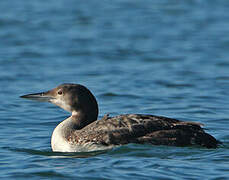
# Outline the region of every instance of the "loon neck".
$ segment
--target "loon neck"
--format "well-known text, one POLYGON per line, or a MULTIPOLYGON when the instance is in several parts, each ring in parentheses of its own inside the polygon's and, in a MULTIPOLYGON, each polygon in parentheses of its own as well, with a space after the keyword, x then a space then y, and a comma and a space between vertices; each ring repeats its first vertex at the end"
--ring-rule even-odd
POLYGON ((85 113, 82 111, 73 111, 71 116, 71 120, 73 124, 73 128, 76 130, 79 130, 83 128, 97 119, 98 118, 94 119, 93 120, 93 116, 90 116, 90 113, 85 113))

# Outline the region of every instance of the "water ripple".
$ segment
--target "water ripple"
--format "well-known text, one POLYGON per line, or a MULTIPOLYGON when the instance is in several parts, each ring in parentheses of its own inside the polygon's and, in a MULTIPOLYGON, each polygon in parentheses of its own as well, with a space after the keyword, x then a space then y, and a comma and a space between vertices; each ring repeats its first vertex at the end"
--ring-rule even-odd
POLYGON ((229 5, 228 1, 210 1, 206 2, 197 0, 176 2, 171 0, 159 1, 143 0, 145 1, 126 0, 104 1, 63 0, 29 1, 22 0, 18 1, 0 1, 0 37, 1 41, 0 70, 1 98, 0 109, 0 151, 1 155, 0 166, 0 179, 7 179, 134 179, 228 179, 229 130, 228 117, 229 112, 228 59, 229 55, 228 46, 229 15, 228 11, 229 5), (141 145, 131 144, 115 148, 108 151, 84 153, 57 153, 51 151, 50 140, 53 130, 57 124, 68 117, 68 113, 50 104, 27 101, 17 98, 23 94, 37 92, 50 89, 64 82, 78 83, 86 85, 97 97, 100 108, 100 118, 107 113, 114 115, 130 113, 142 113, 167 116, 184 120, 204 123, 208 132, 224 143, 219 148, 211 150, 199 147, 176 147, 141 145))

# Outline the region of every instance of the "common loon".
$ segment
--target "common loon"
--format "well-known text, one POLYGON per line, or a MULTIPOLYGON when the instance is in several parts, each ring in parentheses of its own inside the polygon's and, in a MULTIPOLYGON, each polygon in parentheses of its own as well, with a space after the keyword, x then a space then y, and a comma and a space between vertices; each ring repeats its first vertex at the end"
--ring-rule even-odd
POLYGON ((208 148, 216 148, 219 143, 214 137, 204 131, 201 127, 202 124, 194 122, 187 122, 165 117, 159 116, 139 114, 126 114, 113 117, 109 117, 109 115, 105 115, 101 120, 97 120, 98 114, 98 105, 96 100, 92 93, 84 86, 79 84, 62 84, 55 88, 46 92, 25 95, 20 97, 34 100, 50 102, 72 113, 71 116, 62 122, 54 129, 51 140, 51 146, 53 151, 62 152, 74 152, 91 151, 109 149, 115 146, 131 143, 143 144, 148 143, 154 145, 186 146, 199 145, 208 148))

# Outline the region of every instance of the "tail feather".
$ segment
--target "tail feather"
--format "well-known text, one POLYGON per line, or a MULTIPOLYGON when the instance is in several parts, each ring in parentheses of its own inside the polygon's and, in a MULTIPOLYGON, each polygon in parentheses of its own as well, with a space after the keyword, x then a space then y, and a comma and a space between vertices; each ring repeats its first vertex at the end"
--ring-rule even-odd
POLYGON ((205 133, 200 132, 202 133, 197 133, 197 136, 195 138, 195 143, 202 146, 209 148, 217 148, 217 147, 220 142, 214 138, 214 137, 209 134, 204 132, 205 133))

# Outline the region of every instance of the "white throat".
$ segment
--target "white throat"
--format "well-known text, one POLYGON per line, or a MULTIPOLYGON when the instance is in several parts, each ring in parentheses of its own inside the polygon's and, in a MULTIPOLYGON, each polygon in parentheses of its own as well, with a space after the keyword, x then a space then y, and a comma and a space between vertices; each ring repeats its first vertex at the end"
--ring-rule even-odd
POLYGON ((60 123, 54 130, 51 139, 51 143, 52 149, 53 151, 62 152, 73 152, 73 150, 70 143, 67 141, 66 136, 69 130, 71 130, 71 117, 68 118, 60 123))
POLYGON ((50 102, 60 107, 69 112, 71 112, 71 108, 72 109, 70 105, 66 104, 66 103, 63 99, 55 98, 56 99, 51 99, 50 102))

